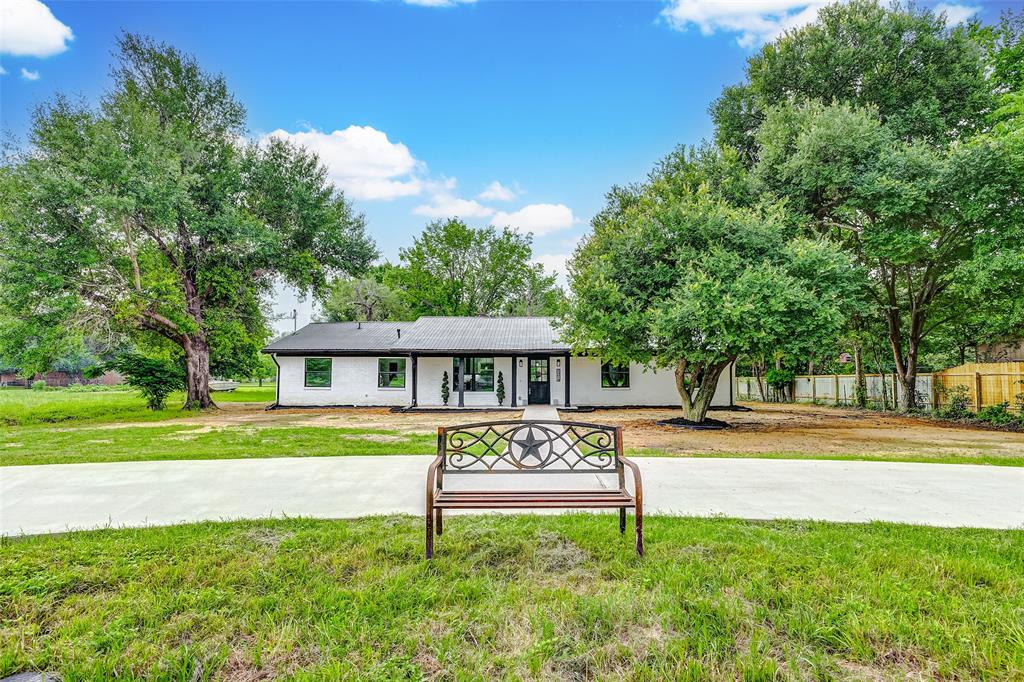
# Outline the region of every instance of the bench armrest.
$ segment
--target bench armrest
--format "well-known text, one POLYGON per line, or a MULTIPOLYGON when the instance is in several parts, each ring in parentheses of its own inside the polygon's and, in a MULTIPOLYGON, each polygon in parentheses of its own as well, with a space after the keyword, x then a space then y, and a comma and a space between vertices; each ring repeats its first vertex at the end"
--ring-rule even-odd
POLYGON ((634 495, 638 508, 642 505, 643 495, 643 490, 642 479, 639 467, 635 463, 623 456, 619 456, 619 461, 624 467, 629 468, 632 473, 634 482, 634 495))
POLYGON ((431 463, 428 468, 426 484, 426 493, 428 502, 432 502, 436 490, 435 483, 435 479, 439 483, 437 472, 442 463, 444 458, 442 454, 439 454, 431 463))

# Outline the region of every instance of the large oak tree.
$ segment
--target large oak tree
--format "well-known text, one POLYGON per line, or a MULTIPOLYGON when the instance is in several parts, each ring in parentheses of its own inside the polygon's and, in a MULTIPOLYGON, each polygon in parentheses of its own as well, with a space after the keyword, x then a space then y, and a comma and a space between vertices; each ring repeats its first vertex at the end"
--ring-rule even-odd
POLYGON ((992 138, 993 115, 1002 94, 1015 83, 1015 55, 1019 48, 1019 32, 1005 20, 998 31, 949 26, 941 13, 867 0, 823 7, 816 21, 771 43, 749 60, 746 82, 726 89, 712 108, 718 141, 736 147, 754 172, 756 193, 783 200, 812 233, 825 233, 844 244, 869 275, 865 283, 872 304, 861 315, 877 311, 884 322, 895 368, 904 387, 904 407, 913 408, 921 343, 938 327, 979 305, 1006 305, 1001 291, 1016 285, 1001 274, 1014 271, 1015 206, 1020 202, 1019 161, 1005 142, 992 138), (971 280, 994 283, 986 290, 962 285, 971 280))
POLYGON ((277 140, 262 147, 246 141, 245 110, 229 90, 223 77, 203 71, 192 57, 138 35, 123 35, 112 85, 96 109, 61 97, 35 111, 29 148, 3 167, 0 191, 0 294, 7 312, 20 321, 22 345, 42 343, 65 331, 104 326, 145 339, 156 337, 177 350, 184 359, 188 409, 212 406, 208 385, 211 368, 225 367, 225 374, 237 373, 256 356, 265 328, 262 306, 275 280, 286 281, 302 290, 321 289, 332 273, 359 272, 377 253, 364 232, 364 220, 328 181, 326 171, 315 156, 277 140))
POLYGON ((843 324, 842 304, 857 280, 850 259, 828 240, 797 237, 782 212, 770 207, 757 209, 732 206, 708 182, 693 184, 703 174, 718 177, 724 162, 704 151, 704 158, 669 157, 643 186, 612 189, 606 208, 592 220, 593 233, 583 241, 570 262, 570 283, 575 299, 564 321, 563 337, 579 352, 620 363, 634 362, 673 369, 685 417, 697 423, 704 420, 723 371, 739 357, 784 353, 798 357, 833 339, 843 324))

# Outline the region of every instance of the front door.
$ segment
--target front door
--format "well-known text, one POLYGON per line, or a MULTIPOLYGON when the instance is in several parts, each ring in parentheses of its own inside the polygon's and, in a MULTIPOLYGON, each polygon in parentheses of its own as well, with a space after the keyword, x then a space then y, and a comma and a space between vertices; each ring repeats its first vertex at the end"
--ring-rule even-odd
POLYGON ((550 404, 549 359, 545 357, 543 358, 529 358, 528 386, 528 404, 550 404))

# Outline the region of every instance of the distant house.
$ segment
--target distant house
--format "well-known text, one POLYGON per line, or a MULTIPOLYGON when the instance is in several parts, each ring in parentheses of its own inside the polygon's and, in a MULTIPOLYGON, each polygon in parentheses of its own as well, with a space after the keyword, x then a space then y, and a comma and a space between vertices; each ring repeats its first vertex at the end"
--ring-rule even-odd
POLYGON ((0 369, 0 387, 27 387, 36 381, 43 380, 49 387, 64 387, 74 384, 90 384, 114 385, 124 383, 124 377, 115 371, 107 371, 100 377, 93 379, 86 379, 81 376, 64 371, 52 370, 44 374, 36 374, 29 378, 20 377, 16 368, 0 369))
MULTIPOLYGON (((597 358, 572 355, 568 346, 558 341, 550 317, 483 318, 479 317, 422 317, 413 322, 313 323, 263 348, 278 364, 277 406, 443 406, 441 385, 446 371, 449 378, 449 407, 498 407, 497 386, 500 375, 505 388, 504 406, 543 404, 562 406, 678 406, 680 402, 672 370, 654 370, 635 363, 623 367, 597 358)), ((721 376, 713 404, 724 407, 732 403, 733 366, 721 376)))
POLYGON ((976 350, 977 362, 989 363, 992 362, 1024 362, 1024 339, 1019 339, 1015 340, 985 344, 978 344, 976 350))

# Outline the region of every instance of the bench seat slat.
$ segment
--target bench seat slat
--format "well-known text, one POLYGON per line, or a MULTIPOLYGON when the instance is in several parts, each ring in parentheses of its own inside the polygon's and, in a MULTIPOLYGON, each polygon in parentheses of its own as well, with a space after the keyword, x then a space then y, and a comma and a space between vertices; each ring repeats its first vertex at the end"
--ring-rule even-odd
POLYGON ((533 490, 529 491, 441 491, 434 500, 435 506, 441 508, 538 508, 568 506, 579 508, 606 508, 635 507, 635 501, 633 497, 621 491, 615 490, 574 491, 552 490, 533 490))
POLYGON ((546 500, 505 500, 501 501, 487 500, 470 500, 455 502, 447 502, 435 507, 441 509, 516 509, 549 508, 611 509, 626 508, 635 508, 635 503, 631 501, 593 500, 577 500, 567 499, 559 500, 550 499, 546 500))

